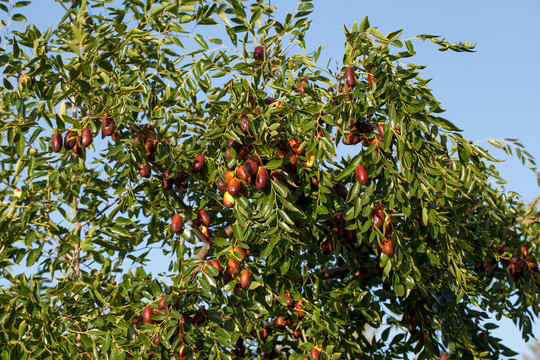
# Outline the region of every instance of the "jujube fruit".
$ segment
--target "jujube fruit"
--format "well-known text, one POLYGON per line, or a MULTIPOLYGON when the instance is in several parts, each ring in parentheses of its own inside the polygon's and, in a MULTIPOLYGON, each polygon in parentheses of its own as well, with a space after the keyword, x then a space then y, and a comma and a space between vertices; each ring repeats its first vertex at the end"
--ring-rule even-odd
POLYGON ((104 117, 102 123, 102 132, 104 136, 111 136, 113 133, 115 129, 115 120, 108 115, 104 115, 104 117))
POLYGON ((144 164, 138 163, 138 171, 140 176, 146 178, 150 178, 151 170, 150 165, 148 162, 144 164))
POLYGON ((93 137, 91 132, 90 129, 86 128, 82 130, 79 140, 80 141, 80 145, 84 148, 88 147, 92 142, 93 137))
POLYGON ((347 67, 344 72, 344 77, 346 85, 350 88, 352 88, 356 86, 356 81, 355 72, 353 68, 351 67, 347 67))
POLYGON ((237 178, 233 178, 229 183, 227 189, 227 191, 230 195, 235 196, 240 192, 241 188, 241 183, 239 179, 237 178))
POLYGON ((241 260, 245 260, 245 259, 247 255, 243 248, 239 246, 237 246, 231 249, 231 254, 237 258, 238 258, 237 254, 236 253, 240 254, 240 256, 241 260))
POLYGON ((235 200, 233 196, 227 191, 226 191, 223 197, 223 203, 226 208, 230 208, 234 207, 235 200))
POLYGON ((241 271, 239 262, 235 259, 228 259, 228 268, 231 274, 238 275, 240 272, 241 271))
POLYGON ((304 299, 300 299, 297 303, 295 309, 297 314, 299 318, 302 318, 304 315, 305 314, 303 302, 304 302, 304 299))
POLYGON ((216 182, 216 186, 218 189, 218 190, 223 192, 227 190, 228 186, 228 183, 222 179, 220 177, 216 182))
POLYGON ((77 139, 74 135, 74 132, 70 130, 65 134, 64 148, 67 150, 71 150, 75 145, 77 141, 77 139))
POLYGON ((199 215, 198 213, 197 217, 201 223, 202 224, 207 227, 210 225, 210 218, 208 214, 205 210, 200 210, 199 215))
POLYGON ((373 217, 373 225, 380 228, 382 227, 385 219, 385 215, 383 210, 379 208, 375 208, 377 209, 374 209, 372 217, 373 217))
POLYGON ((166 298, 170 296, 171 295, 164 295, 160 300, 158 304, 158 308, 159 310, 163 310, 165 307, 164 303, 165 303, 166 298))
POLYGON ((201 171, 203 167, 205 162, 205 158, 203 154, 198 154, 195 158, 192 164, 191 168, 191 172, 193 173, 197 173, 201 171))
POLYGON ((247 269, 243 269, 240 276, 240 284, 242 288, 248 288, 251 282, 251 276, 248 270, 247 269))
POLYGON ((151 317, 153 312, 150 306, 146 306, 143 310, 142 315, 142 319, 144 323, 148 324, 152 324, 153 321, 152 321, 151 317))
POLYGON ((259 190, 261 190, 266 187, 269 178, 268 173, 268 172, 265 168, 261 166, 258 170, 255 181, 255 187, 259 190))
POLYGON ((80 143, 78 139, 76 139, 75 143, 72 149, 73 154, 77 154, 75 155, 81 154, 82 150, 81 149, 80 143))
POLYGON ((255 60, 259 60, 259 61, 264 59, 264 50, 262 46, 256 46, 253 53, 253 57, 255 60))
POLYGON ((368 180, 368 177, 366 168, 363 164, 359 164, 356 169, 356 178, 359 184, 363 185, 367 184, 368 180))
POLYGON ((179 214, 175 214, 172 219, 171 222, 171 230, 173 233, 177 233, 181 231, 183 228, 183 222, 182 218, 179 214))
POLYGON ((51 147, 53 152, 58 153, 61 151, 63 145, 63 141, 62 136, 60 133, 54 133, 51 139, 51 147))

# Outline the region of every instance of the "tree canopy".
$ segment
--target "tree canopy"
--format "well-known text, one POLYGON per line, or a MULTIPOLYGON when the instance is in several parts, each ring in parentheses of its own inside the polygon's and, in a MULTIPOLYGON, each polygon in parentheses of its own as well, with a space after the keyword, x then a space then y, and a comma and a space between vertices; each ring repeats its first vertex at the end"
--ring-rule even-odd
MULTIPOLYGON (((540 228, 536 201, 527 205, 516 194, 503 192, 496 162, 487 149, 469 142, 454 124, 440 115, 445 111, 421 75, 423 66, 408 63, 417 41, 428 41, 443 51, 470 52, 475 48, 469 43, 451 43, 442 37, 423 34, 403 41, 400 30, 384 34, 365 19, 345 26, 344 54, 339 66, 319 64, 322 47, 307 50, 304 41, 314 6, 312 0, 300 0, 292 13, 282 13, 266 1, 78 0, 60 2, 66 11, 57 28, 39 29, 29 24, 23 31, 5 29, 6 48, 0 50, 2 77, 0 88, 0 327, 1 359, 315 359, 432 358, 495 359, 516 354, 493 335, 491 317, 507 316, 517 324, 526 340, 532 335, 531 323, 539 314, 538 250, 540 228), (169 263, 165 273, 150 273, 148 263, 154 251, 161 251, 169 263)), ((520 157, 538 175, 533 158, 515 139, 490 143, 520 157)), ((9 15, 9 21, 27 21, 23 9, 31 1, 0 1, 0 11, 9 15)))

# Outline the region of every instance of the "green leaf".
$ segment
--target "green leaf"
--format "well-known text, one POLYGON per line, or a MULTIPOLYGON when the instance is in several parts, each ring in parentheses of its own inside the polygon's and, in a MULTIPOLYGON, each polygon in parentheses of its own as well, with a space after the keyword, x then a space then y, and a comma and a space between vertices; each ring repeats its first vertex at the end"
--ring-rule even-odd
POLYGON ((27 19, 24 15, 17 13, 12 16, 12 20, 15 21, 22 22, 26 22, 27 20, 27 19))

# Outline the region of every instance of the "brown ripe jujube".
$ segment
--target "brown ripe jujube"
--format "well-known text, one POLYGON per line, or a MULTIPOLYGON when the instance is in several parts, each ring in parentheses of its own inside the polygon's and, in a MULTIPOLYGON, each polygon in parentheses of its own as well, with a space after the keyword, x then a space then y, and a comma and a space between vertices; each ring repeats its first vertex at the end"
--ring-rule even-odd
POLYGON ((223 192, 227 190, 228 186, 228 182, 220 178, 216 181, 216 187, 217 187, 219 191, 223 192))
POLYGON ((351 67, 347 67, 344 72, 344 78, 346 85, 350 88, 354 88, 356 85, 356 81, 355 72, 353 68, 351 67))
POLYGON ((74 147, 73 145, 72 152, 76 155, 81 154, 82 150, 81 149, 80 143, 78 139, 77 138, 74 147))
POLYGON ((364 185, 367 184, 368 180, 368 177, 366 168, 363 164, 359 164, 356 169, 356 178, 357 180, 360 185, 364 185))
POLYGON ((338 183, 334 185, 334 190, 339 197, 343 199, 346 199, 347 197, 348 191, 346 187, 342 183, 338 183))
POLYGON ((264 48, 261 46, 256 46, 253 53, 253 57, 254 59, 259 61, 264 59, 264 48))
POLYGON ((210 218, 208 214, 205 210, 200 210, 199 215, 198 213, 197 218, 200 222, 202 224, 207 227, 211 226, 210 225, 210 218))
POLYGON ((251 158, 247 160, 243 166, 244 172, 247 178, 249 178, 257 174, 259 167, 258 163, 251 158))
POLYGON ((316 360, 320 360, 320 350, 316 347, 317 348, 313 348, 310 353, 311 357, 312 357, 316 360))
POLYGON ((170 178, 171 173, 172 172, 168 171, 163 174, 163 188, 167 190, 172 188, 174 184, 174 179, 170 178))
POLYGON ((288 143, 290 147, 293 152, 299 155, 301 155, 305 154, 305 150, 304 149, 300 150, 300 147, 302 143, 302 141, 298 139, 290 139, 288 143))
POLYGON ((92 142, 92 134, 90 130, 91 129, 86 128, 84 129, 83 129, 79 138, 80 145, 84 148, 88 147, 92 142))
POLYGON ((303 306, 304 299, 300 299, 297 303, 295 309, 297 314, 299 318, 301 318, 305 315, 304 304, 303 306))
POLYGON ((147 162, 144 164, 138 163, 138 172, 141 177, 146 178, 150 178, 151 172, 150 164, 147 162))
POLYGON ((153 321, 152 321, 151 317, 153 312, 150 306, 146 306, 143 310, 142 314, 143 322, 147 324, 152 324, 153 321))
POLYGON ((164 310, 165 308, 165 304, 164 304, 167 297, 171 296, 169 295, 164 295, 160 300, 158 304, 158 309, 160 310, 164 310))
POLYGON ((255 181, 255 187, 259 190, 261 190, 266 187, 269 177, 268 172, 264 167, 260 166, 257 173, 255 181))
POLYGON ((214 259, 209 262, 206 263, 204 268, 204 272, 208 274, 209 272, 207 269, 208 266, 214 266, 218 272, 219 275, 221 275, 223 271, 223 269, 219 261, 214 259))
POLYGON ((230 208, 234 207, 235 199, 233 195, 232 195, 227 191, 226 191, 223 197, 223 203, 226 208, 230 208))
POLYGON ((248 288, 251 282, 251 276, 248 270, 247 269, 243 269, 241 272, 240 279, 240 284, 242 288, 248 288))
POLYGON ((191 172, 194 173, 199 173, 202 169, 203 167, 205 162, 205 158, 203 154, 198 154, 195 158, 192 164, 191 168, 191 172))
POLYGON ((245 259, 247 255, 245 251, 242 247, 238 246, 233 247, 235 248, 231 248, 231 254, 235 257, 241 260, 245 260, 245 259), (238 254, 240 254, 240 257, 238 257, 238 254))
POLYGON ((108 115, 104 115, 104 117, 102 123, 102 132, 104 136, 111 136, 113 133, 115 129, 115 120, 111 117, 108 115))
POLYGON ((227 189, 227 191, 230 195, 235 196, 239 193, 242 187, 241 184, 240 180, 237 178, 233 178, 229 183, 227 189))
POLYGON ((58 153, 61 151, 63 145, 63 141, 62 136, 60 133, 54 133, 51 139, 51 147, 53 152, 58 153))
POLYGON ((183 228, 183 222, 182 218, 179 214, 175 214, 172 219, 171 224, 171 230, 173 233, 177 233, 181 231, 183 228))
POLYGON ((289 291, 285 293, 283 297, 286 302, 286 303, 288 307, 292 307, 294 305, 294 301, 291 297, 290 294, 291 292, 289 291))
POLYGON ((241 271, 239 262, 235 259, 231 258, 229 259, 228 260, 228 268, 231 274, 238 275, 240 272, 241 271))
POLYGON ((64 148, 67 150, 72 150, 72 149, 75 145, 77 141, 77 137, 75 135, 73 131, 70 130, 66 133, 64 143, 64 148))
POLYGON ((304 77, 302 78, 301 79, 299 85, 298 84, 297 89, 298 93, 303 94, 305 94, 304 84, 309 85, 309 81, 304 77))
POLYGON ((387 239, 383 241, 382 244, 379 244, 379 248, 388 256, 393 256, 394 252, 393 251, 392 244, 392 240, 391 239, 387 239))
POLYGON ((373 216, 372 214, 373 221, 373 225, 380 228, 382 227, 385 220, 385 214, 383 210, 379 208, 375 208, 373 211, 373 216))
POLYGON ((233 278, 233 277, 232 273, 228 270, 227 270, 223 272, 222 277, 223 283, 226 284, 230 282, 233 278))
POLYGON ((241 179, 245 181, 247 181, 249 177, 245 170, 245 166, 243 165, 241 165, 237 167, 236 172, 237 176, 241 179))
POLYGON ((343 144, 346 145, 355 145, 359 143, 364 139, 363 135, 354 133, 349 133, 345 135, 342 141, 343 144))

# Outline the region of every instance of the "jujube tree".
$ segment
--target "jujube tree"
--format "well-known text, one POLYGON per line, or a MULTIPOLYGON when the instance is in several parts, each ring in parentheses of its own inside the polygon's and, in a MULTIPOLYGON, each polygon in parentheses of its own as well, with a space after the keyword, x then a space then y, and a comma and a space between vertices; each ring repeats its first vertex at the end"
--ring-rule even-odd
MULTIPOLYGON (((412 40, 400 40, 401 30, 384 35, 365 19, 346 28, 342 64, 334 68, 317 65, 322 48, 305 55, 304 37, 314 4, 301 0, 294 11, 281 16, 266 2, 125 0, 116 8, 100 0, 73 1, 56 29, 40 30, 33 26, 9 33, 9 47, 0 56, 3 75, 0 118, 1 140, 0 267, 3 281, 0 293, 0 347, 3 358, 25 358, 311 359, 427 358, 439 358, 442 352, 456 358, 497 358, 514 353, 493 336, 489 314, 510 316, 529 338, 532 320, 539 312, 537 261, 539 227, 536 204, 526 206, 515 194, 503 192, 493 184, 501 179, 487 150, 464 139, 455 125, 438 115, 444 111, 420 74, 421 66, 401 62, 415 54, 412 40), (162 251, 169 261, 167 272, 151 274, 147 265, 153 250, 162 251), (30 266, 31 276, 19 269, 30 266), (224 32, 208 36, 216 27, 224 32)), ((419 35, 416 39, 435 43, 440 50, 473 51, 469 43, 452 44, 437 36, 419 35)), ((491 142, 509 152, 518 145, 518 156, 534 165, 534 160, 516 142, 491 142)), ((28 2, 0 5, 15 21, 25 19, 14 11, 28 2)))

